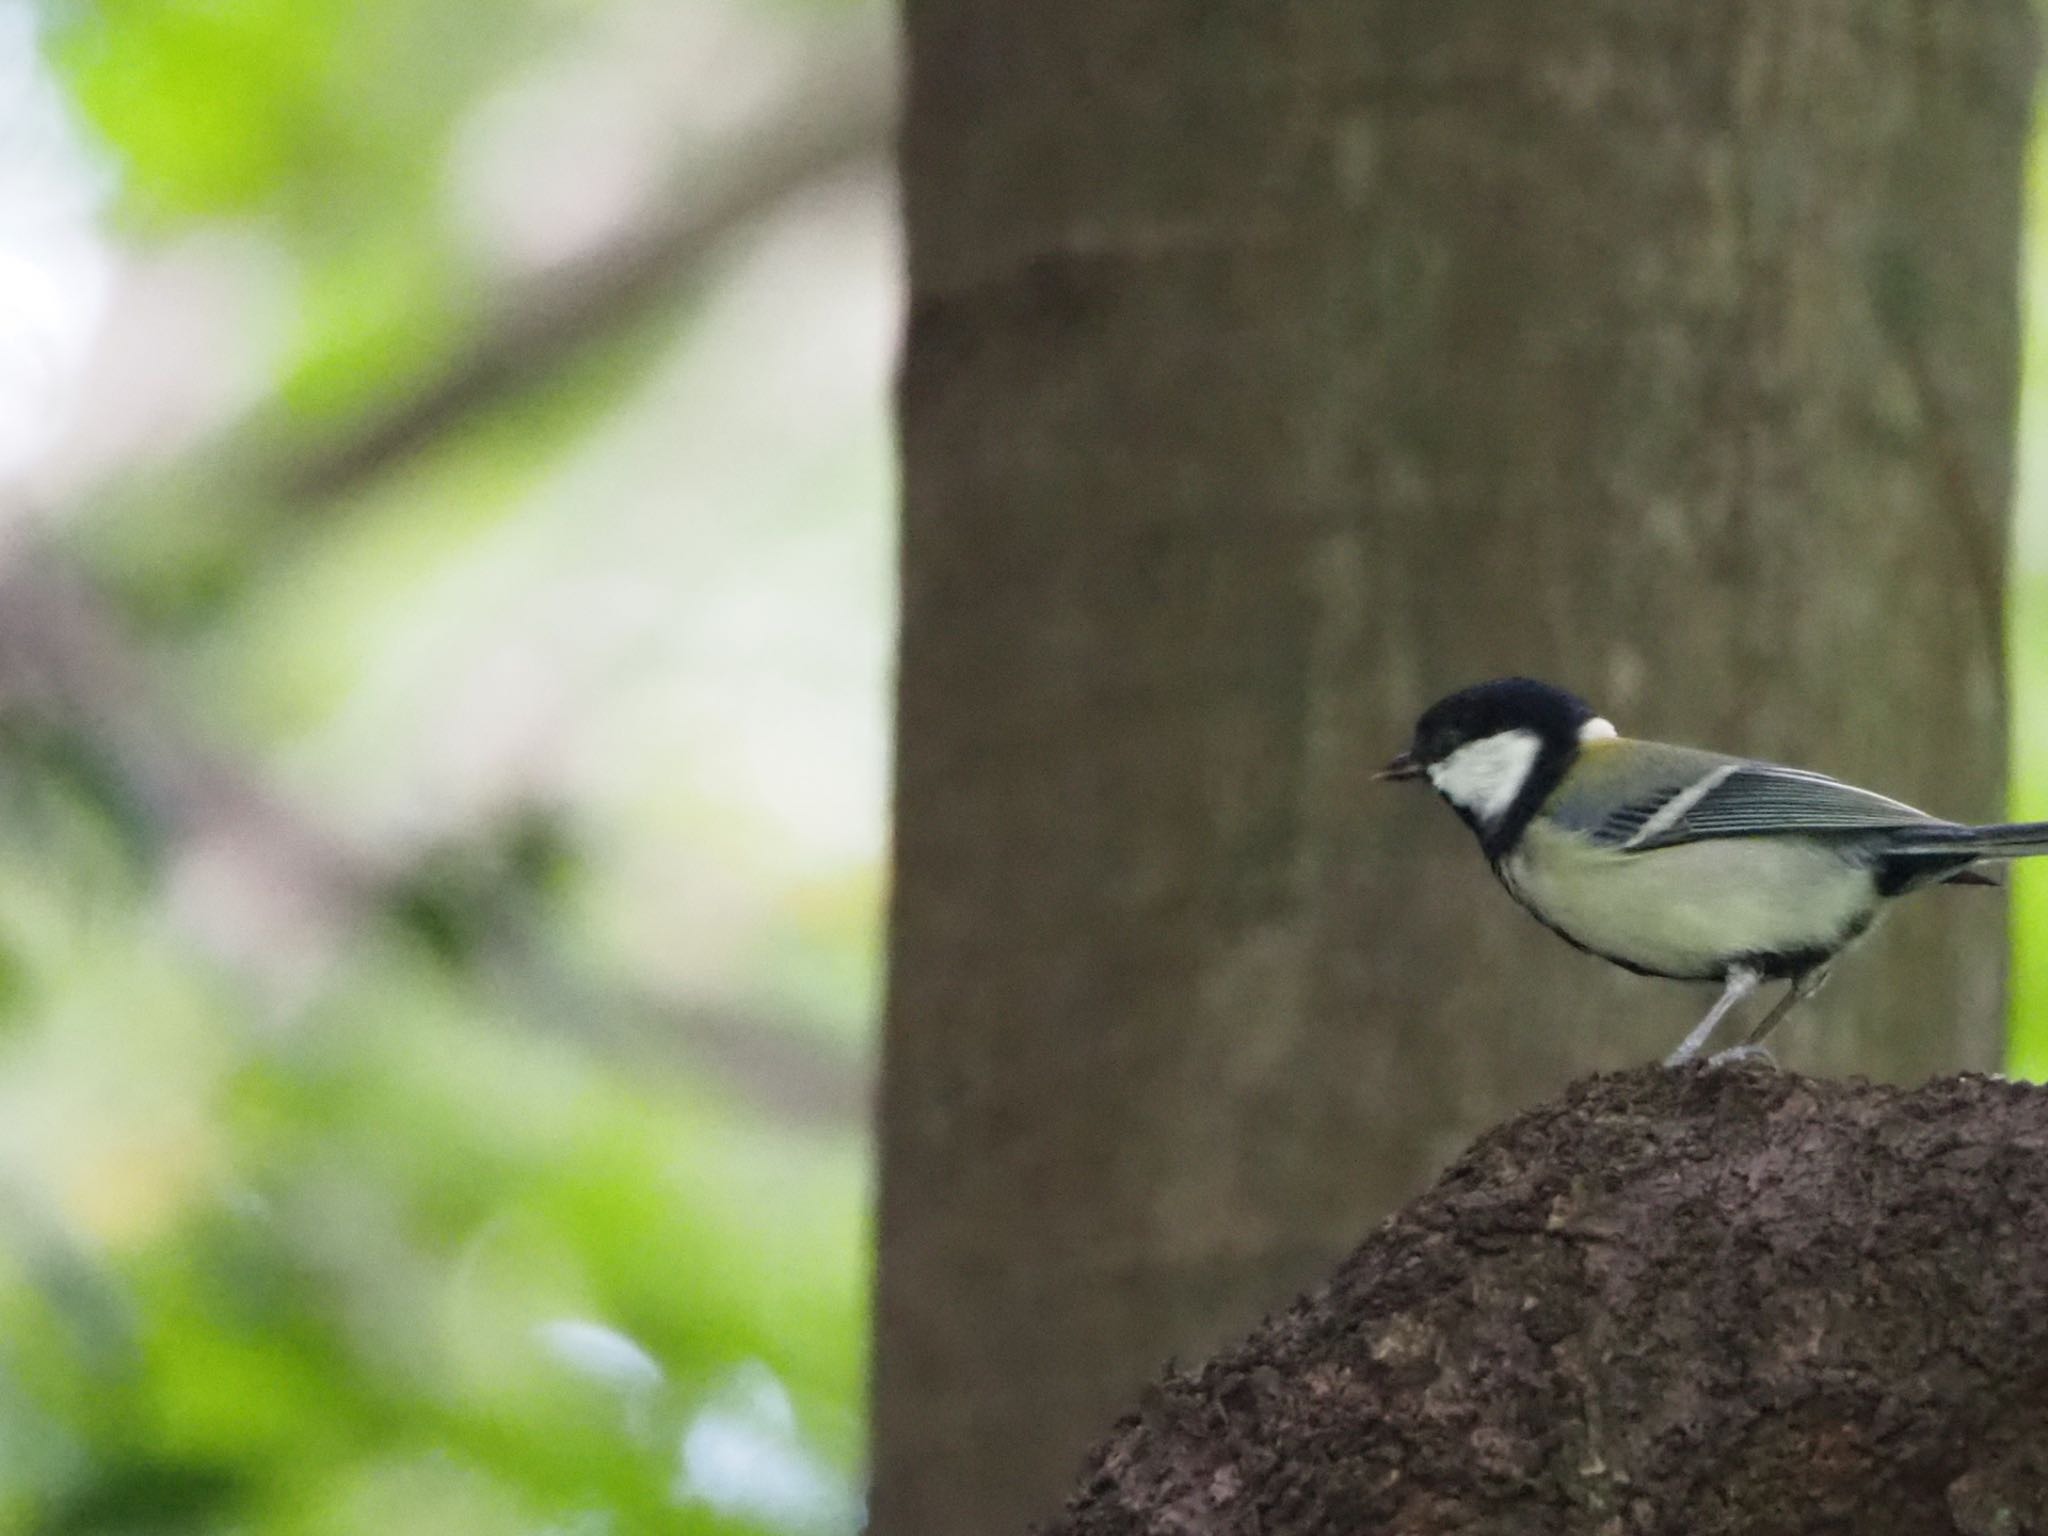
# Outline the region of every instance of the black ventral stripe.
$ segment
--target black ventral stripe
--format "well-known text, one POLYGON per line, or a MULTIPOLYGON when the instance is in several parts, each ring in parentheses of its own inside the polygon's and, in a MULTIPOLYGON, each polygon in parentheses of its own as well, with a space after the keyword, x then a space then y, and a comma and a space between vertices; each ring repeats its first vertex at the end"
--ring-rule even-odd
POLYGON ((1534 762, 1521 790, 1504 815, 1489 828, 1475 825, 1485 856, 1496 865, 1512 850, 1533 817, 1562 781, 1580 752, 1579 744, 1574 736, 1563 741, 1542 739, 1534 762))

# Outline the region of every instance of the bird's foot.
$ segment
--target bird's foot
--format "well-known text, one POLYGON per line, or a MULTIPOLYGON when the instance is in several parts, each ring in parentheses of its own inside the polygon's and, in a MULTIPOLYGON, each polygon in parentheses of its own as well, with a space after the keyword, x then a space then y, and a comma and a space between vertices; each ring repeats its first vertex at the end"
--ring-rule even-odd
POLYGON ((1757 1062, 1773 1070, 1777 1070, 1777 1063, 1767 1048, 1759 1044, 1744 1044, 1725 1049, 1710 1056, 1707 1063, 1710 1067, 1722 1067, 1757 1062))

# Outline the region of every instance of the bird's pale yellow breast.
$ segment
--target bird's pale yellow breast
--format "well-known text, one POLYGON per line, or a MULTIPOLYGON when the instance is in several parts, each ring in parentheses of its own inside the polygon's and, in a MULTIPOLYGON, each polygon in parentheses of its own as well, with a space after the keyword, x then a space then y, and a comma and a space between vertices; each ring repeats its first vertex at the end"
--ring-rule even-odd
POLYGON ((1677 977, 1718 978, 1733 956, 1836 947, 1866 923, 1877 899, 1870 870, 1809 839, 1768 837, 1711 840, 1644 851, 1622 851, 1538 816, 1500 867, 1502 878, 1514 894, 1548 923, 1588 949, 1644 970, 1677 977))

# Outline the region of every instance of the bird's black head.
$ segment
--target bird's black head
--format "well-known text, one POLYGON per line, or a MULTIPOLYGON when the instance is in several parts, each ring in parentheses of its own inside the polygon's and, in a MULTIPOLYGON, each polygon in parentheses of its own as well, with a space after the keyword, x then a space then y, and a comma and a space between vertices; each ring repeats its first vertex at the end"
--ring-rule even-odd
POLYGON ((1529 818, 1558 783, 1584 741, 1615 735, 1614 728, 1579 698, 1563 690, 1526 678, 1507 678, 1475 685, 1438 700, 1419 718, 1410 748, 1395 758, 1378 776, 1384 779, 1426 778, 1478 835, 1490 856, 1497 858, 1514 843, 1529 818))

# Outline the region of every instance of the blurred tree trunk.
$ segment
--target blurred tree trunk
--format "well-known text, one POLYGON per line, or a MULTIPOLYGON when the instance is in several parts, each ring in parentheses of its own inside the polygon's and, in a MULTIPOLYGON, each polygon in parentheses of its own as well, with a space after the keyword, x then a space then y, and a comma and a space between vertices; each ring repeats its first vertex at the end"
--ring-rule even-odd
MULTIPOLYGON (((1050 1511, 1084 1446, 1167 1355, 1203 1349, 1288 1297, 1483 1126, 1581 1072, 1665 1050, 1708 999, 1577 956, 1515 910, 1441 806, 1367 781, 1431 697, 1482 676, 1522 670, 1579 688, 1629 731, 1707 741, 1843 772, 1951 816, 1996 815, 2003 766, 2002 589, 2017 333, 2015 266, 2033 48, 2024 0, 1907 4, 1309 0, 1290 5, 912 0, 904 154, 913 306, 901 397, 906 496, 895 900, 883 1099, 874 1517, 881 1536, 998 1532, 1050 1511)), ((1995 892, 1922 896, 1784 1034, 1787 1064, 1901 1079, 1996 1061, 2006 934, 1995 892)))

